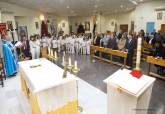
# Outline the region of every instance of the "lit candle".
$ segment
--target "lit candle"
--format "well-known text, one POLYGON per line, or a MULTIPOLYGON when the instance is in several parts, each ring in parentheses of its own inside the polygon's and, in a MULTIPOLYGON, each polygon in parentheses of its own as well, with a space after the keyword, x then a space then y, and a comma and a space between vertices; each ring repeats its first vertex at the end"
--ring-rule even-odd
POLYGON ((136 69, 139 70, 140 69, 140 65, 141 55, 141 48, 142 42, 142 38, 139 37, 138 40, 137 51, 136 64, 136 69))
POLYGON ((62 64, 65 65, 65 57, 63 56, 62 64))
POLYGON ((48 55, 50 55, 50 47, 48 47, 48 55))
POLYGON ((55 58, 57 58, 57 52, 55 50, 55 58))
POLYGON ((71 66, 71 58, 69 56, 69 66, 71 66))
POLYGON ((74 64, 76 70, 78 68, 77 65, 77 61, 75 61, 75 66, 74 64))
POLYGON ((65 56, 65 52, 63 52, 63 56, 65 56))
POLYGON ((52 57, 53 55, 53 50, 50 51, 51 55, 52 57))

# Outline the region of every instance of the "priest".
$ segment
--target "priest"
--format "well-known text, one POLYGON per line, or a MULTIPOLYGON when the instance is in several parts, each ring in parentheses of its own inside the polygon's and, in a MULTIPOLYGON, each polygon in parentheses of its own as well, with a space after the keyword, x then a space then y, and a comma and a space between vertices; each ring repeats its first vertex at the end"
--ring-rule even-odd
POLYGON ((10 42, 8 37, 6 35, 3 39, 3 49, 4 63, 6 76, 9 77, 13 76, 17 71, 17 63, 16 54, 14 48, 14 47, 11 42, 10 42))

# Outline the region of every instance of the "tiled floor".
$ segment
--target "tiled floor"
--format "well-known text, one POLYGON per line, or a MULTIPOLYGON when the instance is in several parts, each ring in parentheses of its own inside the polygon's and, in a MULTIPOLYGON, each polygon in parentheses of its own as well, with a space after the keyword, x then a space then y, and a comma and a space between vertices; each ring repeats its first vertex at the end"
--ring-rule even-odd
MULTIPOLYGON (((71 56, 72 60, 77 60, 78 62, 78 66, 79 66, 81 70, 79 74, 77 76, 86 81, 86 82, 82 81, 79 84, 79 93, 80 105, 83 106, 84 110, 85 111, 81 114, 106 114, 106 94, 105 96, 106 90, 106 84, 103 83, 104 78, 105 79, 120 68, 121 67, 104 62, 96 60, 96 62, 92 62, 90 61, 90 57, 85 55, 86 56, 72 55, 68 55, 71 56), (94 86, 92 86, 88 85, 90 84, 94 86)), ((28 105, 28 101, 25 99, 20 90, 19 76, 5 80, 5 87, 3 88, 0 87, 0 114, 30 114, 30 106, 28 105)), ((157 80, 154 85, 150 104, 150 108, 154 109, 155 110, 151 110, 148 114, 165 114, 165 81, 157 79, 157 80)), ((146 64, 142 64, 142 68, 144 75, 146 72, 146 64)), ((60 57, 58 61, 59 67, 61 62, 61 58, 60 57)))

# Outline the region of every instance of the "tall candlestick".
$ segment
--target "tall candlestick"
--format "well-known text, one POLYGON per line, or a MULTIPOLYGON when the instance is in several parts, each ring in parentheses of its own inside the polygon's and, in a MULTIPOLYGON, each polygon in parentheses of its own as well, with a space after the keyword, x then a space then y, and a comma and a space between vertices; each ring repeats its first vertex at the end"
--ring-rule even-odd
POLYGON ((76 70, 78 68, 77 65, 77 61, 75 61, 75 66, 74 64, 76 70))
POLYGON ((63 56, 65 56, 65 50, 63 53, 63 56))
POLYGON ((136 66, 135 70, 140 71, 140 67, 141 55, 141 48, 142 42, 142 38, 139 37, 138 39, 137 50, 136 62, 136 66))
POLYGON ((71 66, 71 58, 69 56, 69 66, 71 66))

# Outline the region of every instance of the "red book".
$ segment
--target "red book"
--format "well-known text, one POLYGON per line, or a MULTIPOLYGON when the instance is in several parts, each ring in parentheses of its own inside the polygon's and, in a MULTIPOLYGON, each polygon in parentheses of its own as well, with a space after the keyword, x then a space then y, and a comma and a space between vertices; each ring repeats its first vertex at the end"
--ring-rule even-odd
POLYGON ((129 73, 134 77, 138 78, 139 80, 142 76, 143 75, 139 72, 134 70, 131 72, 129 73))

